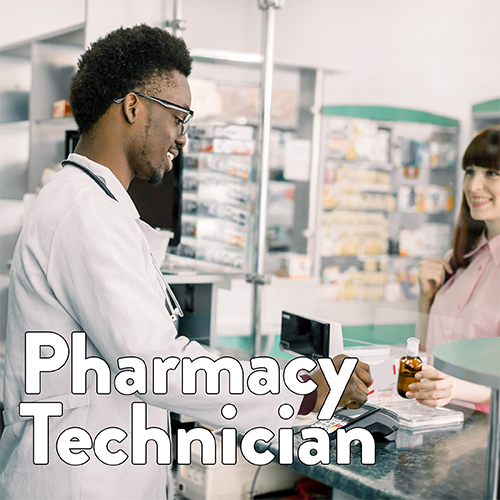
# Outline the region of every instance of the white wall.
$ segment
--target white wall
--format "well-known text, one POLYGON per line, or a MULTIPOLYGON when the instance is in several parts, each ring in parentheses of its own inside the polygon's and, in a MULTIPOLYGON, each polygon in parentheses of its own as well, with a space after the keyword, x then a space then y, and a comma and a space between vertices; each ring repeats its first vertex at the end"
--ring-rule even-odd
MULTIPOLYGON (((326 104, 367 104, 403 107, 423 110, 456 118, 461 122, 461 150, 465 148, 471 136, 471 108, 474 103, 500 97, 500 1, 493 0, 285 0, 285 7, 276 13, 276 59, 337 70, 342 73, 327 80, 325 99, 326 104)), ((184 36, 191 47, 203 46, 256 52, 260 50, 260 15, 255 0, 184 0, 184 14, 189 22, 189 29, 184 36)))
MULTIPOLYGON (((185 38, 188 45, 193 48, 212 48, 255 53, 260 52, 260 45, 261 21, 262 15, 257 6, 257 0, 183 0, 183 17, 188 21, 188 28, 185 32, 185 38)), ((278 14, 282 15, 285 10, 282 9, 278 14)))
MULTIPOLYGON (((494 0, 285 0, 285 7, 276 13, 276 59, 340 70, 342 74, 328 80, 325 99, 328 104, 375 104, 414 108, 458 118, 461 122, 463 143, 470 137, 470 110, 473 103, 498 97, 500 92, 500 1, 494 0)), ((87 14, 89 21, 88 42, 114 28, 144 22, 159 24, 161 20, 172 15, 174 0, 0 0, 0 47, 82 22, 87 14)), ((184 35, 189 46, 260 52, 261 15, 256 0, 183 0, 183 16, 190 26, 184 35)))
POLYGON ((151 25, 160 25, 165 17, 165 0, 86 0, 86 18, 87 22, 86 37, 86 45, 94 41, 99 37, 121 26, 128 27, 141 23, 145 23, 151 25))
MULTIPOLYGON (((461 122, 460 145, 462 152, 471 138, 471 108, 473 104, 500 96, 500 0, 285 0, 284 8, 276 11, 276 60, 328 68, 341 72, 326 79, 325 104, 369 104, 413 108, 457 118, 461 122)), ((87 43, 122 25, 129 26, 142 22, 157 25, 173 14, 173 0, 0 0, 0 47, 38 36, 83 22, 87 19, 87 43)), ((184 36, 189 46, 252 52, 260 52, 262 14, 257 5, 257 0, 183 0, 183 18, 189 22, 184 36)))
POLYGON ((85 0, 0 0, 0 47, 13 44, 34 38, 75 25, 85 23, 85 0))
MULTIPOLYGON (((422 110, 455 118, 460 121, 460 149, 462 154, 470 140, 472 132, 471 109, 473 104, 500 97, 500 0, 285 0, 285 7, 276 12, 276 31, 275 56, 277 60, 332 69, 341 73, 326 79, 324 104, 360 104, 392 106, 422 110)), ((189 46, 259 52, 261 41, 261 15, 256 0, 183 0, 183 15, 190 23, 185 38, 189 46)))
MULTIPOLYGON (((326 79, 325 104, 369 104, 413 108, 457 118, 461 122, 460 145, 462 153, 471 138, 471 108, 473 104, 500 96, 500 0, 285 0, 284 8, 276 12, 276 60, 329 68, 341 73, 326 79)), ((129 26, 142 22, 157 25, 173 14, 173 0, 15 0, 0 0, 0 47, 11 44, 83 22, 87 19, 87 43, 122 25, 129 26)), ((257 5, 257 0, 183 0, 183 18, 189 22, 184 36, 189 46, 252 52, 260 52, 262 14, 257 5)))
POLYGON ((153 25, 158 25, 165 19, 165 9, 169 7, 165 0, 24 0, 17 1, 6 0, 0 0, 0 47, 20 42, 82 23, 88 20, 87 39, 87 44, 110 31, 121 26, 130 26, 141 23, 147 23, 153 25))
MULTIPOLYGON (((454 102, 461 93, 474 94, 476 101, 498 96, 500 89, 500 3, 496 0, 285 0, 285 7, 276 13, 276 59, 340 70, 344 75, 335 87, 336 101, 341 102, 427 106, 453 114, 454 102)), ((185 37, 190 46, 239 50, 257 52, 260 48, 260 14, 256 0, 184 0, 184 17, 190 22, 185 37)))

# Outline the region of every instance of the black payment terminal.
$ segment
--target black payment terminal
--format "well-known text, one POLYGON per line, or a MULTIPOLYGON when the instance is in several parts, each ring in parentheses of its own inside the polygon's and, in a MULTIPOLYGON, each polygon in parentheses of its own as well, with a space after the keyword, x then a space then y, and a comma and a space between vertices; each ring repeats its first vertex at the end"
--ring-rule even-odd
POLYGON ((358 409, 352 409, 342 408, 336 411, 331 419, 325 420, 319 420, 311 426, 325 429, 328 433, 331 440, 336 440, 336 430, 341 428, 347 431, 353 428, 363 428, 369 431, 376 441, 394 441, 399 427, 399 418, 397 414, 390 410, 369 404, 365 404, 364 406, 358 409))

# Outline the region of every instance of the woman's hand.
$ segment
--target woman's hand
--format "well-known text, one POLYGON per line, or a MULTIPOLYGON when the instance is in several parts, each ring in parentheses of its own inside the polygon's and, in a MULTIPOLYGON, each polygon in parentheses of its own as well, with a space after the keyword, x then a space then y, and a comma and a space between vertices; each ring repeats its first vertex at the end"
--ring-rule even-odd
POLYGON ((426 365, 415 376, 418 380, 425 379, 427 381, 410 384, 409 390, 405 395, 411 399, 415 399, 420 403, 427 406, 436 407, 444 406, 449 403, 452 398, 455 379, 439 371, 432 366, 426 365))
POLYGON ((445 259, 438 257, 427 258, 420 261, 418 278, 420 286, 420 297, 431 304, 435 295, 444 283, 445 273, 452 274, 454 273, 449 263, 445 259))

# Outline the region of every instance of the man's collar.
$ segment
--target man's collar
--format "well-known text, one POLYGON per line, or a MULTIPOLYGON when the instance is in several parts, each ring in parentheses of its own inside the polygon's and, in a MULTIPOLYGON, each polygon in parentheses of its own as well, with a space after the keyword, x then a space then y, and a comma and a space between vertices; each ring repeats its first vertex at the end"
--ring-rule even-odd
POLYGON ((490 240, 487 240, 484 232, 483 232, 475 248, 463 256, 466 258, 472 257, 474 255, 482 248, 487 244, 491 253, 494 264, 497 266, 500 264, 500 235, 496 236, 490 240))
POLYGON ((127 192, 116 176, 113 173, 110 169, 89 159, 84 156, 73 153, 69 155, 68 160, 78 163, 85 167, 99 177, 113 194, 121 205, 127 210, 134 219, 139 219, 139 214, 132 200, 127 192))

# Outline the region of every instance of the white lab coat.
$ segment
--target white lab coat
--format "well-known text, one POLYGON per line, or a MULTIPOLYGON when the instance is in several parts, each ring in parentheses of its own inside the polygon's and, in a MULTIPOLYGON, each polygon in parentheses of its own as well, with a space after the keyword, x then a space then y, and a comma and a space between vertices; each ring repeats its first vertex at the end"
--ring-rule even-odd
POLYGON ((69 155, 71 159, 84 165, 100 177, 118 200, 114 201, 91 179, 77 168, 68 166, 51 178, 38 195, 30 217, 21 234, 15 252, 11 272, 4 394, 6 427, 0 443, 0 499, 158 499, 166 497, 167 467, 156 465, 155 446, 149 444, 148 465, 132 465, 130 458, 120 466, 104 466, 89 449, 90 460, 83 466, 68 466, 58 457, 54 442, 62 431, 73 426, 85 428, 94 439, 98 432, 108 427, 119 427, 129 435, 121 444, 111 443, 110 450, 122 449, 130 456, 131 402, 143 400, 148 404, 148 426, 166 427, 168 410, 188 415, 218 427, 236 427, 243 432, 258 425, 273 429, 291 424, 280 420, 277 414, 280 405, 287 401, 297 410, 303 398, 288 391, 282 384, 280 395, 255 396, 247 391, 244 395, 231 397, 238 409, 238 416, 229 423, 221 417, 220 409, 228 400, 227 395, 182 395, 180 387, 179 369, 168 373, 169 392, 165 395, 154 395, 151 390, 152 358, 173 356, 194 358, 210 354, 198 344, 179 337, 164 305, 164 299, 149 255, 158 249, 159 234, 142 221, 128 194, 110 170, 79 155, 69 155), (70 385, 70 362, 56 372, 42 374, 42 393, 36 397, 24 393, 24 340, 26 331, 52 331, 63 335, 69 346, 72 331, 85 331, 89 339, 87 356, 101 356, 113 370, 117 370, 117 359, 123 356, 138 356, 148 365, 148 393, 144 395, 122 396, 112 387, 111 395, 97 395, 94 373, 89 371, 86 395, 72 395, 70 385), (49 432, 49 465, 33 465, 33 419, 18 416, 20 401, 63 401, 63 417, 50 417, 49 432))

